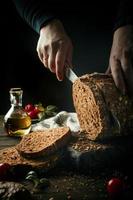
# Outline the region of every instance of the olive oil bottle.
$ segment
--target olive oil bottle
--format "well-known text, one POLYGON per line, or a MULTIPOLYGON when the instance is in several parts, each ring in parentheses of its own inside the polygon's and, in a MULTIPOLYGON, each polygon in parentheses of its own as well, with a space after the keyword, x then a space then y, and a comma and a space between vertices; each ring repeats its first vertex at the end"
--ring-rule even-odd
POLYGON ((25 111, 22 106, 22 100, 23 90, 20 88, 11 88, 9 92, 10 94, 11 107, 7 113, 4 118, 4 126, 6 133, 10 136, 21 136, 25 135, 29 133, 31 128, 31 119, 25 111))

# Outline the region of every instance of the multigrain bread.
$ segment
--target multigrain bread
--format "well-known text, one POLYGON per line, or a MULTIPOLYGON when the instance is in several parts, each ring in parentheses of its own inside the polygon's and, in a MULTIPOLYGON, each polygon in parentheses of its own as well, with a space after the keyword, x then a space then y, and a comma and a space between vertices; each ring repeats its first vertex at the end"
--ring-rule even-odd
POLYGON ((69 128, 67 127, 60 127, 58 128, 48 129, 48 130, 37 132, 32 132, 29 134, 24 136, 20 142, 20 143, 16 145, 16 148, 17 150, 23 157, 34 158, 46 157, 54 153, 62 147, 63 147, 67 144, 71 137, 71 133, 69 128))
POLYGON ((18 152, 15 147, 10 147, 8 148, 7 148, 0 150, 0 163, 7 163, 11 165, 12 167, 16 167, 21 166, 24 168, 27 168, 28 166, 35 169, 40 168, 46 169, 47 170, 54 167, 58 161, 59 159, 59 155, 56 154, 51 156, 47 159, 41 158, 43 159, 28 159, 21 156, 18 152))
POLYGON ((133 132, 133 101, 127 96, 123 96, 118 90, 115 85, 112 77, 104 74, 93 73, 91 74, 87 74, 82 76, 75 81, 73 85, 73 100, 75 108, 80 124, 81 130, 85 132, 87 137, 92 140, 96 140, 101 139, 108 138, 120 135, 126 135, 133 132))

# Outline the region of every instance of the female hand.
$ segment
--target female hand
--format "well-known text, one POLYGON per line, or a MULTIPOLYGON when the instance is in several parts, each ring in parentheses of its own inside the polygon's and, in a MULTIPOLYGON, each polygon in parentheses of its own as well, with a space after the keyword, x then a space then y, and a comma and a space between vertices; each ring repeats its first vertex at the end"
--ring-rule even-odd
POLYGON ((41 61, 44 65, 47 68, 52 72, 56 74, 57 77, 59 81, 63 80, 65 67, 67 65, 72 66, 72 56, 73 48, 72 43, 70 39, 66 33, 62 24, 59 20, 53 20, 47 25, 43 27, 40 31, 40 36, 38 41, 37 48, 38 55, 41 61))

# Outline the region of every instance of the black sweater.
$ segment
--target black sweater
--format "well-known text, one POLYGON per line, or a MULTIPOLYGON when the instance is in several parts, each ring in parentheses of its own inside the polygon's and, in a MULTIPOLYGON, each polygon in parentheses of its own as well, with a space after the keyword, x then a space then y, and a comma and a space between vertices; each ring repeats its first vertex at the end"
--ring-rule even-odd
MULTIPOLYGON (((38 33, 39 33, 41 27, 47 24, 51 20, 55 18, 59 18, 59 19, 63 20, 63 16, 65 16, 70 17, 73 13, 73 17, 77 12, 80 17, 81 14, 83 17, 85 12, 87 17, 88 14, 88 19, 90 13, 99 18, 101 14, 99 11, 101 4, 101 0, 98 4, 98 1, 93 0, 93 2, 90 1, 88 6, 84 1, 85 0, 79 1, 75 1, 75 2, 68 0, 51 0, 47 1, 43 0, 13 0, 14 3, 19 13, 24 20, 38 33), (91 8, 88 10, 89 6, 91 8)), ((131 0, 122 0, 120 1, 115 1, 114 3, 114 7, 117 8, 116 11, 116 16, 114 22, 114 30, 122 26, 130 24, 133 24, 133 7, 131 4, 131 0)), ((104 20, 104 17, 106 18, 106 15, 101 19, 104 20)), ((112 15, 114 14, 113 12, 112 15)))

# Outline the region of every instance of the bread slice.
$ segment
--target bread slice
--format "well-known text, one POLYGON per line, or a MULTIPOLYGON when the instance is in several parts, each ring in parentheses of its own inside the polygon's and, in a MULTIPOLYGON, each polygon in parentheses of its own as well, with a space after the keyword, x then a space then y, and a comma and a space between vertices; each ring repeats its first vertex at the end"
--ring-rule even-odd
POLYGON ((24 136, 20 142, 20 143, 16 145, 16 148, 17 150, 22 156, 27 157, 34 158, 45 157, 50 155, 54 153, 62 147, 64 147, 68 142, 71 137, 71 133, 69 128, 67 127, 61 127, 57 128, 54 128, 39 132, 32 132, 29 134, 24 136))
POLYGON ((87 137, 92 140, 96 140, 108 138, 112 137, 117 136, 125 135, 133 132, 133 101, 127 96, 123 96, 118 90, 115 85, 112 77, 104 74, 93 73, 84 75, 76 80, 73 85, 73 100, 75 108, 79 121, 81 128, 81 130, 86 132, 87 137))
POLYGON ((0 150, 0 163, 6 163, 10 164, 14 168, 19 166, 23 167, 23 169, 28 168, 26 167, 30 167, 35 169, 42 168, 46 170, 50 170, 49 169, 54 167, 60 158, 59 153, 58 155, 56 154, 51 156, 47 159, 35 159, 37 160, 33 159, 28 159, 21 156, 18 152, 15 147, 11 147, 7 148, 0 150))

